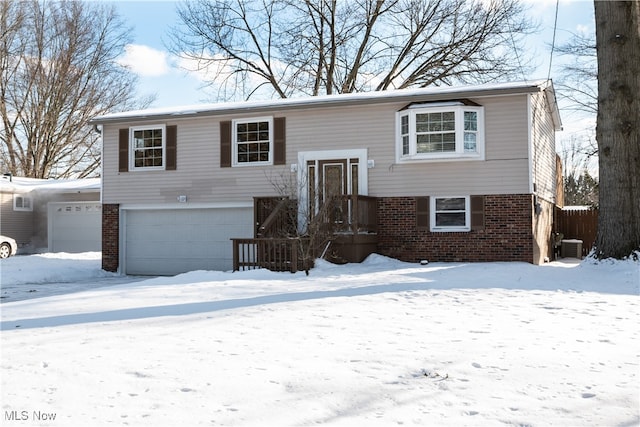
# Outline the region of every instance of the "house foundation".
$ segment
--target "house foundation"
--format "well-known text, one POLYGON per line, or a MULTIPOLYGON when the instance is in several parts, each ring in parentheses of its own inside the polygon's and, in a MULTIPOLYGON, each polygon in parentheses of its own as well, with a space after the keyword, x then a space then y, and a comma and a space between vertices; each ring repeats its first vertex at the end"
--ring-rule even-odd
POLYGON ((467 232, 434 232, 418 227, 416 216, 416 197, 383 197, 378 199, 378 253, 407 262, 416 262, 423 260, 442 262, 479 262, 502 261, 521 261, 534 263, 534 236, 532 230, 533 196, 529 194, 484 196, 484 226, 467 232))

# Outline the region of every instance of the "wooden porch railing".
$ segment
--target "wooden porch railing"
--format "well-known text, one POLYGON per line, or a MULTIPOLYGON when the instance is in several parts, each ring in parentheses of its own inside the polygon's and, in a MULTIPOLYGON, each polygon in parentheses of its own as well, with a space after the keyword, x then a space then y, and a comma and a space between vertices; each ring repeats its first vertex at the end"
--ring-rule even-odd
POLYGON ((293 234, 295 230, 295 225, 293 221, 297 216, 297 201, 289 199, 288 197, 254 197, 254 219, 256 227, 254 231, 254 237, 258 238, 263 237, 280 237, 293 234))
POLYGON ((335 198, 336 207, 329 211, 336 215, 333 218, 336 225, 336 232, 349 232, 355 234, 359 234, 364 233, 369 234, 373 234, 377 233, 377 198, 375 197, 360 195, 342 195, 335 198))
POLYGON ((305 244, 305 239, 291 238, 260 238, 246 239, 233 238, 233 271, 241 271, 259 268, 264 268, 274 271, 289 271, 293 273, 310 268, 310 266, 305 265, 305 261, 301 256, 301 245, 305 244))
MULTIPOLYGON (((256 198, 254 200, 254 218, 256 222, 255 238, 233 238, 233 271, 240 271, 259 268, 264 268, 274 271, 287 271, 294 272, 309 269, 313 260, 303 259, 301 254, 310 252, 307 247, 300 246, 309 244, 309 239, 294 236, 297 226, 294 222, 297 218, 297 202, 281 197, 256 198)), ((343 195, 332 198, 329 205, 322 209, 323 221, 328 232, 342 235, 347 234, 357 235, 362 234, 373 235, 377 234, 377 198, 363 195, 343 195)))

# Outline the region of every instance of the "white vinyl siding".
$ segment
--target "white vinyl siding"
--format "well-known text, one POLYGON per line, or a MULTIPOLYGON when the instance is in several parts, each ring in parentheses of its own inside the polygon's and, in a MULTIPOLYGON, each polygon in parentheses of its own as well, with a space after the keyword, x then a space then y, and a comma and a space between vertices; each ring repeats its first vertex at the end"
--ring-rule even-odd
POLYGON ((556 202, 556 182, 555 177, 556 171, 555 152, 555 133, 552 121, 548 119, 549 113, 549 107, 544 93, 540 93, 531 95, 531 136, 532 140, 531 157, 532 184, 535 184, 535 193, 540 197, 551 202, 556 202))
MULTIPOLYGON (((374 160, 374 167, 367 168, 369 195, 382 197, 423 195, 444 196, 455 194, 529 194, 527 119, 527 95, 508 96, 471 99, 484 107, 485 137, 485 161, 414 163, 396 163, 396 113, 408 103, 399 102, 360 106, 285 110, 278 110, 278 116, 287 117, 286 135, 287 141, 286 163, 282 165, 256 166, 248 168, 220 168, 220 121, 251 117, 246 114, 170 120, 167 125, 177 125, 177 152, 179 168, 175 171, 155 173, 144 171, 137 172, 132 180, 130 174, 118 173, 118 128, 143 124, 142 122, 104 125, 103 203, 175 204, 178 195, 187 195, 188 204, 207 203, 252 202, 254 196, 275 196, 279 194, 273 183, 293 179, 294 185, 296 176, 290 165, 297 164, 299 152, 327 150, 367 149, 367 160, 374 160)), ((257 112, 254 118, 264 117, 264 112, 257 112)))
POLYGON ((34 211, 16 211, 14 208, 15 195, 10 192, 0 192, 0 218, 2 218, 2 232, 16 240, 20 246, 29 243, 33 235, 34 219, 34 211))

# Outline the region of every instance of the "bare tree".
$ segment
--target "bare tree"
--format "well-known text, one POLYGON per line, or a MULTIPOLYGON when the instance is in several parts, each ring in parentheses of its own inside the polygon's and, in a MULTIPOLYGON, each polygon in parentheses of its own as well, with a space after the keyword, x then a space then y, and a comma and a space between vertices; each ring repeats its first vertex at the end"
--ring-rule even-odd
POLYGON ((249 98, 259 90, 268 90, 268 95, 283 98, 302 94, 314 95, 449 84, 456 82, 488 81, 514 75, 524 76, 520 49, 522 36, 534 30, 532 23, 525 18, 523 3, 517 0, 468 1, 464 0, 195 0, 184 3, 178 10, 181 25, 173 29, 170 50, 211 73, 208 81, 220 88, 220 98, 236 97, 249 98))
POLYGON ((323 258, 335 262, 345 262, 331 246, 335 239, 337 231, 344 231, 350 219, 348 211, 347 196, 343 194, 340 189, 329 186, 324 188, 315 185, 310 188, 308 180, 300 182, 289 173, 266 177, 279 196, 272 198, 267 198, 260 200, 270 215, 262 224, 258 224, 257 236, 293 240, 297 240, 297 258, 308 276, 316 258, 323 258), (300 196, 306 194, 305 198, 300 196))
POLYGON ((565 60, 559 69, 554 84, 557 89, 559 99, 564 101, 564 109, 567 113, 569 122, 574 121, 589 123, 586 128, 571 135, 569 141, 560 141, 565 170, 565 203, 597 205, 597 191, 593 191, 597 180, 591 176, 595 170, 593 165, 597 159, 598 149, 595 139, 595 121, 598 105, 598 80, 595 32, 591 33, 582 32, 573 34, 567 43, 555 48, 556 52, 563 56, 565 60), (583 185, 592 188, 586 190, 587 196, 579 195, 573 199, 577 190, 584 191, 583 185), (569 157, 571 166, 566 162, 569 157))
POLYGON ((590 168, 591 157, 594 155, 590 151, 594 143, 590 137, 587 141, 572 134, 570 141, 560 155, 563 163, 564 205, 579 205, 598 206, 598 180, 591 175, 590 168))
POLYGON ((53 2, 4 0, 0 4, 0 110, 2 117, 0 132, 0 172, 36 178, 96 176, 99 172, 100 151, 98 134, 86 124, 93 116, 120 109, 127 109, 147 102, 137 103, 134 96, 136 76, 116 63, 116 58, 123 53, 129 32, 113 8, 94 3, 62 0, 53 2))
POLYGON ((557 48, 557 52, 570 58, 569 62, 562 66, 559 80, 556 85, 559 93, 568 100, 567 108, 596 115, 597 111, 598 100, 597 85, 598 78, 595 34, 573 34, 569 42, 557 48))
POLYGON ((640 14, 640 1, 595 1, 596 33, 598 64, 598 110, 596 136, 599 150, 600 207, 596 243, 596 257, 601 258, 622 258, 628 256, 638 257, 640 248, 640 123, 637 118, 640 107, 640 14))

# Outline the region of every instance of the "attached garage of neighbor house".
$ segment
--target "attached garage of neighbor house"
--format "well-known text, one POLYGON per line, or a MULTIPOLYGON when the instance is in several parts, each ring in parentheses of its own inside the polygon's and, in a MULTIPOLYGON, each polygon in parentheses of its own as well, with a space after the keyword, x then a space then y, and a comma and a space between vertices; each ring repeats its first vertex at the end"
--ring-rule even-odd
POLYGON ((123 251, 124 273, 136 275, 172 275, 197 270, 220 270, 224 271, 232 269, 232 247, 231 238, 253 237, 253 209, 249 207, 233 208, 146 209, 142 210, 132 209, 124 209, 121 216, 124 246, 123 251))
POLYGON ((67 252, 72 253, 101 251, 101 237, 102 211, 100 202, 57 202, 48 204, 48 246, 50 252, 67 252))

